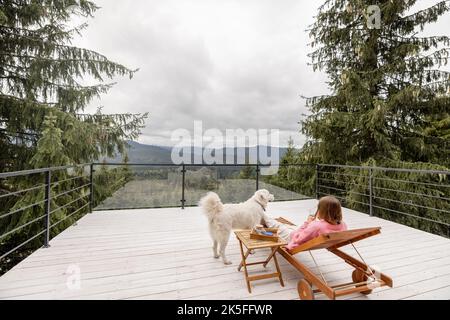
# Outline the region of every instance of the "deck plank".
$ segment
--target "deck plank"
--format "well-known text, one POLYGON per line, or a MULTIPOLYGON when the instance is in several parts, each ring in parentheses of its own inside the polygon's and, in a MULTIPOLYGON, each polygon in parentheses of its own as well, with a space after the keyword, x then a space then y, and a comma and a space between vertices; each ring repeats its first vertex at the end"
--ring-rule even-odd
MULTIPOLYGON (((240 258, 237 240, 232 235, 226 254, 235 264, 226 267, 220 261, 213 258, 206 220, 197 208, 169 209, 129 210, 106 212, 97 212, 85 216, 78 223, 51 240, 51 248, 38 250, 0 278, 0 299, 298 299, 296 284, 302 276, 283 259, 279 259, 286 286, 282 287, 273 278, 252 283, 253 294, 248 294, 242 273, 235 270, 240 258), (81 271, 81 289, 69 289, 66 284, 70 276, 67 268, 76 266, 81 271)), ((357 294, 341 298, 346 299, 450 299, 450 240, 431 234, 351 210, 345 209, 344 216, 349 228, 382 226, 381 235, 361 241, 357 248, 371 265, 375 265, 394 279, 394 288, 378 288, 369 296, 357 294)), ((351 268, 329 252, 321 250, 314 253, 323 273, 330 283, 346 282, 350 278, 351 268)), ((316 204, 315 200, 270 203, 268 212, 275 216, 282 216, 300 224, 314 208, 316 204)), ((309 255, 302 253, 296 256, 315 271, 314 264, 309 255)), ((253 259, 264 257, 265 252, 257 252, 253 259)), ((351 246, 343 249, 355 257, 351 246)), ((265 272, 273 272, 274 267, 270 264, 265 272)), ((323 299, 324 295, 318 295, 317 299, 323 299)))

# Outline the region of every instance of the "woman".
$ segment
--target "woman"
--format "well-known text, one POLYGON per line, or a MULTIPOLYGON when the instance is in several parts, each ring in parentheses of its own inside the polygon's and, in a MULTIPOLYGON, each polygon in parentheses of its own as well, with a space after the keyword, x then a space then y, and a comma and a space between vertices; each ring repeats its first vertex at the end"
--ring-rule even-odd
POLYGON ((347 225, 343 221, 341 204, 338 199, 332 196, 325 196, 325 197, 320 198, 315 216, 310 216, 301 227, 297 229, 292 226, 280 223, 273 218, 266 214, 264 216, 266 226, 272 228, 278 228, 280 236, 289 241, 288 245, 285 247, 290 250, 291 250, 303 243, 304 243, 322 234, 347 230, 347 225))

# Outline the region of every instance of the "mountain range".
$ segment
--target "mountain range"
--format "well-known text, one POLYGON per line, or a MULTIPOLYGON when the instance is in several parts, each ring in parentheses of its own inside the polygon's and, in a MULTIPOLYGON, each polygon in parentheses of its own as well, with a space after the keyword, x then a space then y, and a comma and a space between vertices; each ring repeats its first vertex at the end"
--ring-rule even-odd
MULTIPOLYGON (((129 141, 128 157, 130 163, 142 163, 149 164, 153 163, 158 164, 172 164, 172 147, 166 146, 149 145, 143 144, 133 141, 129 141)), ((247 147, 223 148, 222 151, 224 155, 234 152, 234 163, 226 163, 228 164, 245 163, 245 160, 248 156, 249 152, 255 152, 257 148, 256 146, 252 147, 247 147)), ((193 157, 201 155, 206 151, 215 154, 213 149, 195 148, 191 147, 189 153, 186 154, 186 157, 191 159, 193 164, 193 157)), ((119 155, 113 158, 108 158, 104 161, 117 163, 122 162, 122 157, 119 155)), ((287 148, 282 147, 278 149, 277 147, 280 159, 286 152, 287 148)))

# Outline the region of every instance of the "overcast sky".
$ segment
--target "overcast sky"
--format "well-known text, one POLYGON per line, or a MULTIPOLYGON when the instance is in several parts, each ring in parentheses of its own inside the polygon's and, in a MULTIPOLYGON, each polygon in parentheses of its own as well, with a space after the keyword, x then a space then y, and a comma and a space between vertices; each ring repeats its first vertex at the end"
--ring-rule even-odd
MULTIPOLYGON (((104 113, 116 113, 125 112, 138 113, 149 112, 149 118, 139 142, 149 144, 172 145, 170 138, 173 131, 181 128, 193 130, 194 120, 203 120, 204 129, 216 128, 222 130, 239 128, 246 129, 280 129, 280 144, 285 146, 290 135, 299 147, 305 142, 299 131, 299 121, 306 110, 300 95, 310 96, 327 93, 326 77, 318 72, 314 73, 308 64, 309 38, 305 29, 312 23, 318 7, 322 1, 302 0, 125 0, 118 1, 94 0, 102 8, 96 12, 95 18, 88 20, 89 28, 83 32, 83 37, 75 40, 75 45, 95 50, 105 55, 110 59, 140 70, 133 79, 118 79, 118 84, 100 100, 93 101, 88 111, 93 113, 98 105, 104 106, 104 113)), ((450 19, 446 18, 440 24, 430 27, 432 31, 439 30, 441 34, 450 29, 450 19)), ((419 0, 421 7, 437 0, 419 0)))

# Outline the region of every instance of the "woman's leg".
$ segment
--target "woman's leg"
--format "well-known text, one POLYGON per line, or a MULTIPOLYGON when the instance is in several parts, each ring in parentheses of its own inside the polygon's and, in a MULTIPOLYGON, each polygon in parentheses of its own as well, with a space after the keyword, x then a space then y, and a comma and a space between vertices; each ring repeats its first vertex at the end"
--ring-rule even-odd
POLYGON ((280 222, 276 220, 271 216, 265 213, 264 214, 263 219, 265 223, 266 226, 270 228, 279 228, 281 224, 280 222))
POLYGON ((282 238, 288 241, 290 240, 290 235, 295 229, 295 227, 284 224, 279 222, 269 215, 265 213, 263 217, 266 226, 270 228, 278 228, 278 235, 282 238))

